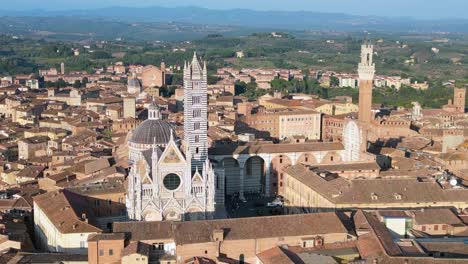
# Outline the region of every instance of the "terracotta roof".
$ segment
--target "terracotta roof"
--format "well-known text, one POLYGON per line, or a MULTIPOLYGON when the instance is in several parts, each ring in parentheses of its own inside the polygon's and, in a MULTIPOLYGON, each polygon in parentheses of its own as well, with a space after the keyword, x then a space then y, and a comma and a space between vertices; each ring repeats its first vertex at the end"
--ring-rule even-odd
POLYGON ((318 168, 321 169, 333 172, 338 171, 346 171, 367 170, 380 170, 380 166, 375 162, 364 162, 366 163, 361 163, 341 164, 335 164, 317 165, 318 168))
POLYGON ((80 196, 62 189, 62 191, 50 192, 34 197, 34 202, 61 233, 85 233, 102 232, 99 228, 93 226, 82 219, 82 213, 85 213, 88 219, 92 214, 88 203, 84 198, 80 196))
POLYGON ((122 256, 126 256, 137 253, 145 256, 149 256, 149 252, 150 250, 149 245, 144 243, 140 243, 139 241, 132 241, 123 249, 122 254, 122 256))
POLYGON ((370 226, 373 231, 374 236, 375 235, 381 246, 389 256, 397 256, 402 255, 403 252, 401 250, 393 241, 393 238, 390 232, 383 223, 380 222, 375 216, 368 212, 363 212, 364 215, 370 226))
POLYGON ((100 158, 102 159, 91 160, 87 160, 80 162, 73 167, 72 171, 82 173, 88 175, 104 169, 110 167, 110 163, 108 159, 104 158, 100 158))
POLYGON ((205 257, 192 257, 194 258, 187 261, 186 262, 186 263, 197 264, 216 264, 216 261, 210 259, 205 257))
POLYGON ((176 231, 176 242, 179 244, 185 244, 211 241, 211 235, 215 229, 220 229, 225 230, 225 240, 234 240, 275 237, 292 236, 303 236, 331 233, 347 233, 347 230, 341 221, 335 213, 318 213, 316 214, 292 215, 283 216, 263 217, 246 218, 206 221, 195 221, 188 224, 185 222, 178 225, 176 231), (257 228, 262 225, 261 229, 257 228))
POLYGON ((373 257, 382 255, 382 249, 380 248, 379 243, 374 234, 367 234, 360 236, 358 239, 357 246, 360 256, 365 259, 373 257))
POLYGON ((96 195, 100 194, 123 193, 125 192, 125 184, 123 181, 119 180, 112 180, 108 179, 108 181, 104 182, 93 183, 79 186, 67 188, 68 191, 76 193, 85 196, 96 195))
POLYGON ((462 222, 454 213, 454 212, 447 208, 430 208, 432 209, 417 210, 411 211, 414 216, 415 221, 417 225, 432 224, 446 224, 451 225, 462 224, 462 222))
POLYGON ((18 172, 17 177, 23 177, 36 178, 44 171, 45 167, 41 166, 27 166, 29 167, 25 167, 25 168, 18 172))
POLYGON ((132 241, 148 240, 155 239, 174 239, 174 234, 172 229, 173 227, 173 223, 168 221, 161 222, 113 222, 113 232, 129 233, 132 241))
POLYGON ((462 256, 466 259, 468 256, 468 247, 466 243, 460 242, 439 242, 433 241, 435 242, 431 242, 427 241, 429 242, 419 242, 419 243, 423 249, 427 252, 439 252, 456 254, 461 257, 462 256))
POLYGON ((25 199, 22 197, 21 197, 17 199, 0 199, 0 209, 3 210, 10 210, 14 209, 25 210, 30 210, 32 209, 32 205, 25 199))
POLYGON ((468 200, 468 189, 443 189, 434 181, 429 181, 423 182, 413 178, 407 179, 364 179, 346 180, 340 177, 332 178, 323 178, 307 167, 300 164, 285 169, 284 172, 308 186, 332 202, 342 204, 383 204, 381 203, 392 204, 430 202, 460 202, 468 200))
POLYGON ((282 250, 282 249, 276 246, 270 249, 263 251, 262 252, 257 254, 257 256, 260 260, 262 264, 275 264, 279 263, 286 264, 294 264, 294 263, 282 250))
POLYGON ((99 233, 100 234, 92 234, 88 236, 88 240, 86 241, 94 241, 111 240, 124 240, 125 238, 125 234, 121 233, 107 233, 103 234, 99 233))
POLYGON ((316 213, 314 214, 292 215, 261 217, 230 219, 181 222, 115 222, 113 228, 113 232, 119 232, 130 233, 130 239, 134 241, 160 239, 168 239, 173 238, 179 245, 195 243, 200 243, 212 241, 212 234, 214 230, 225 230, 224 240, 240 240, 245 239, 293 236, 314 236, 319 234, 338 233, 349 233, 335 213, 316 213))
POLYGON ((210 155, 222 155, 245 154, 275 153, 300 152, 327 151, 338 151, 344 149, 342 143, 332 142, 307 142, 309 143, 293 144, 258 144, 236 145, 235 144, 229 145, 225 145, 218 147, 212 148, 208 151, 210 155))

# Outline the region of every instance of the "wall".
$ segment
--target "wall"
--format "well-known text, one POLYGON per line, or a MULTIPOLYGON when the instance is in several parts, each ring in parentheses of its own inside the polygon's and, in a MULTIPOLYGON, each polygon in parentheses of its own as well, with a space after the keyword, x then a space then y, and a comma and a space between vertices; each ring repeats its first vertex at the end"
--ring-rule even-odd
POLYGON ((34 227, 36 239, 38 246, 43 249, 54 252, 72 253, 79 254, 87 254, 87 239, 90 234, 97 234, 95 233, 76 233, 62 234, 53 224, 38 206, 34 201, 34 227))
POLYGON ((148 262, 148 257, 137 253, 134 253, 134 254, 123 256, 121 262, 123 264, 147 264, 148 262))
POLYGON ((89 264, 93 264, 104 263, 109 264, 113 263, 115 264, 120 263, 121 255, 122 251, 124 248, 124 240, 99 240, 95 241, 88 241, 88 260, 89 264))

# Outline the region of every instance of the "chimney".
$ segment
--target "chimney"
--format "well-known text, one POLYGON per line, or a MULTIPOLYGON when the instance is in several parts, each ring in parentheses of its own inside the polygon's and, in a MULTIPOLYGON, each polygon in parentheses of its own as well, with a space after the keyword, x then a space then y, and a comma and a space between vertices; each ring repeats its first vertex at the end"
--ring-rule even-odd
POLYGON ((88 222, 88 220, 86 216, 86 213, 82 213, 82 217, 81 215, 82 220, 86 222, 87 224, 88 222))
POLYGON ((224 240, 224 230, 222 229, 216 229, 214 231, 213 229, 213 234, 212 234, 214 242, 215 241, 220 241, 220 242, 224 240))

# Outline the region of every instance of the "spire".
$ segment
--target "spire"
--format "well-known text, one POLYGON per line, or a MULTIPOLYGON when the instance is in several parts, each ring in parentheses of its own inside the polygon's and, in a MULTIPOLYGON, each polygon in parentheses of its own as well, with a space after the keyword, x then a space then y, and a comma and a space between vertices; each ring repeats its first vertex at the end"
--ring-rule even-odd
POLYGON ((206 75, 207 75, 207 64, 205 59, 203 69, 203 74, 206 75))
POLYGON ((194 52, 194 55, 191 64, 191 68, 192 78, 197 79, 201 79, 202 75, 202 68, 198 60, 196 52, 194 52))
POLYGON ((174 132, 172 128, 170 130, 170 142, 173 141, 174 141, 174 132))

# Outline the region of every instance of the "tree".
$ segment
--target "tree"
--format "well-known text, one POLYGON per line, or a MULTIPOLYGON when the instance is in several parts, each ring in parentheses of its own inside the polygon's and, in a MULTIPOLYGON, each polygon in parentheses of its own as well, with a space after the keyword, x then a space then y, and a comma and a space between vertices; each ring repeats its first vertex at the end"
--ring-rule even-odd
POLYGON ((217 82, 221 80, 221 78, 217 76, 209 75, 208 76, 207 81, 208 85, 212 85, 217 83, 217 82))
POLYGON ((81 88, 82 86, 82 84, 80 80, 75 80, 74 85, 73 83, 73 88, 81 88))
POLYGON ((268 93, 268 91, 264 89, 258 89, 257 84, 258 83, 253 82, 246 84, 245 92, 241 95, 243 95, 252 100, 254 100, 268 93))
POLYGON ((339 79, 335 76, 331 76, 330 79, 330 86, 333 87, 339 87, 339 79))
POLYGON ((248 85, 244 82, 236 81, 235 84, 235 95, 239 95, 245 93, 247 86, 248 85))
POLYGON ((101 51, 93 51, 95 52, 91 53, 91 58, 94 59, 108 59, 112 58, 111 54, 107 53, 109 52, 101 51))

